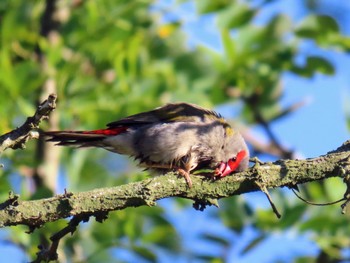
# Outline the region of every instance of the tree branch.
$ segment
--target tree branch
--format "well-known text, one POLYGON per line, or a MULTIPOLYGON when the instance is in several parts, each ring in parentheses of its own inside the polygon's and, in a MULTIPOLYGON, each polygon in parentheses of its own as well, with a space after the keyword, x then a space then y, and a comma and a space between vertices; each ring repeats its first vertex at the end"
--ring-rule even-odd
POLYGON ((193 187, 189 189, 184 179, 172 173, 120 186, 97 189, 90 191, 78 193, 66 193, 50 198, 31 201, 21 201, 12 195, 0 207, 0 227, 23 224, 33 228, 39 227, 48 222, 72 216, 78 216, 91 215, 98 216, 110 211, 123 209, 127 207, 136 207, 144 205, 153 206, 157 200, 169 197, 180 197, 193 200, 202 204, 213 204, 212 200, 260 190, 259 185, 268 188, 273 188, 285 186, 289 187, 299 184, 334 177, 345 178, 350 172, 350 141, 347 141, 338 149, 320 157, 303 160, 280 160, 273 163, 258 164, 243 172, 214 181, 202 176, 192 176, 193 187))
POLYGON ((23 149, 25 148, 25 144, 29 139, 38 138, 39 136, 38 132, 32 130, 37 128, 42 120, 47 119, 50 113, 54 110, 56 106, 55 102, 57 97, 55 94, 50 94, 47 99, 38 106, 35 113, 32 117, 28 117, 24 124, 18 128, 10 132, 0 136, 0 154, 4 151, 9 148, 16 149, 20 148, 23 149))

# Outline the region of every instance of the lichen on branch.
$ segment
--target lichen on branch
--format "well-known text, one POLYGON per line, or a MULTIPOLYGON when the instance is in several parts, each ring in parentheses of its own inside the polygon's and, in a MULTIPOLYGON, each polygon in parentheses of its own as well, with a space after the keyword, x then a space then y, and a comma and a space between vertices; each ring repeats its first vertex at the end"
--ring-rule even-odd
POLYGON ((155 205, 157 200, 170 197, 179 197, 193 200, 200 203, 209 204, 208 200, 218 199, 260 190, 258 185, 262 185, 267 188, 290 187, 307 182, 325 179, 331 177, 339 177, 343 178, 350 173, 350 144, 348 140, 338 149, 320 157, 303 160, 280 160, 273 163, 266 163, 258 164, 247 170, 215 181, 204 176, 192 175, 193 187, 189 189, 183 178, 171 172, 161 176, 154 177, 141 181, 118 186, 98 189, 77 193, 66 193, 45 199, 29 201, 23 201, 16 198, 14 203, 6 199, 0 207, 0 227, 12 226, 21 224, 36 228, 46 223, 73 216, 86 215, 96 215, 106 212, 145 205, 151 206, 155 205))

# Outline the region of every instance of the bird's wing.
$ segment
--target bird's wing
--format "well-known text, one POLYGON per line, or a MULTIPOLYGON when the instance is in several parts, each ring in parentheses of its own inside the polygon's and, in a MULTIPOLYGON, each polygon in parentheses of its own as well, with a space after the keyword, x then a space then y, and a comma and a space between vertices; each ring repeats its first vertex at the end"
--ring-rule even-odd
POLYGON ((108 124, 106 125, 110 128, 124 126, 129 126, 149 124, 162 122, 166 123, 178 121, 185 122, 203 122, 207 119, 221 119, 221 116, 215 112, 192 104, 184 103, 172 103, 155 109, 147 112, 136 114, 108 124))

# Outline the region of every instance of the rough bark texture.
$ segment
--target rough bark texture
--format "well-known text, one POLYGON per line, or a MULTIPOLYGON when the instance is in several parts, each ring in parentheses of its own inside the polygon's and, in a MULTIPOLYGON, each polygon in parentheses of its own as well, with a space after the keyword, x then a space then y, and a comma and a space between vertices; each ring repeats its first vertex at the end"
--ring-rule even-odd
POLYGON ((299 184, 334 177, 345 178, 350 172, 350 141, 347 141, 338 149, 320 157, 303 160, 282 160, 271 163, 257 164, 244 172, 239 173, 214 181, 203 176, 192 176, 193 186, 190 190, 184 179, 172 173, 129 184, 114 187, 104 188, 78 193, 67 193, 50 198, 31 201, 22 201, 16 196, 11 195, 0 207, 0 227, 22 224, 34 227, 39 227, 44 223, 72 216, 94 216, 99 217, 110 211, 123 209, 127 207, 136 207, 144 205, 153 206, 157 200, 169 197, 180 197, 194 200, 199 205, 215 204, 216 199, 232 196, 259 190, 261 186, 273 188, 286 186, 290 187, 299 184))
POLYGON ((48 118, 50 113, 55 109, 57 96, 54 94, 50 94, 46 100, 39 105, 35 113, 32 117, 28 117, 24 124, 18 128, 10 132, 0 136, 0 155, 4 151, 9 148, 16 149, 21 148, 25 148, 25 143, 30 139, 36 139, 39 137, 39 133, 33 129, 38 128, 41 121, 48 118))

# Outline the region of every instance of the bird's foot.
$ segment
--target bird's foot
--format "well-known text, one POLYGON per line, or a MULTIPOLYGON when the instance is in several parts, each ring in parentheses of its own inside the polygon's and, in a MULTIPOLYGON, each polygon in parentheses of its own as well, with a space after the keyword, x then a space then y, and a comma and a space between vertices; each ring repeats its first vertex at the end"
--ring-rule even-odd
POLYGON ((167 164, 148 163, 147 163, 143 165, 149 169, 159 169, 174 170, 178 171, 179 174, 184 177, 186 182, 190 189, 192 186, 192 182, 190 177, 190 173, 184 169, 179 167, 175 167, 171 165, 167 164))
POLYGON ((186 182, 190 189, 192 186, 192 182, 190 177, 190 173, 181 168, 177 168, 177 170, 181 176, 182 175, 185 178, 186 182))

